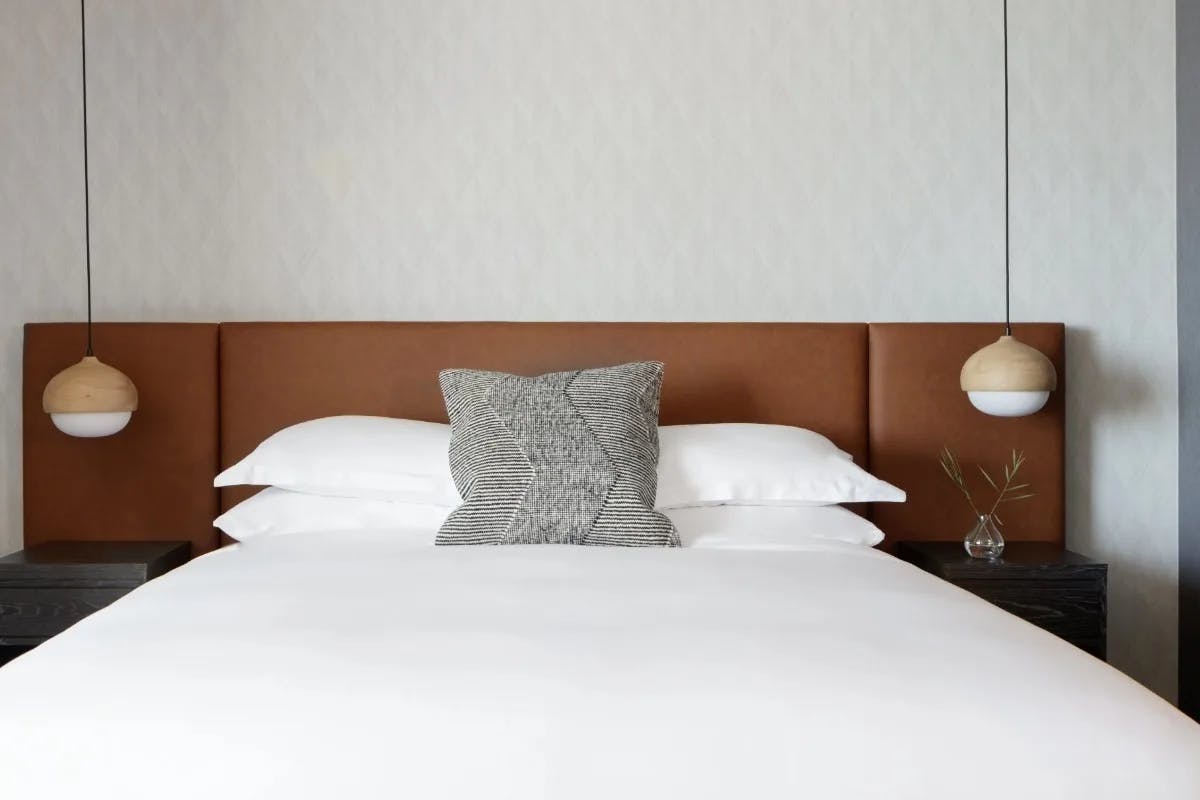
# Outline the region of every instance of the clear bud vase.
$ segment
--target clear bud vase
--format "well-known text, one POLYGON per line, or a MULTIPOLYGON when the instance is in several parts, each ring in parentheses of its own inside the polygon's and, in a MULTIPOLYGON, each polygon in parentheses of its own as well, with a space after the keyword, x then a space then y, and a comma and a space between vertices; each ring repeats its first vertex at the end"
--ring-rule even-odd
POLYGON ((1005 544, 1004 539, 990 514, 980 515, 975 525, 964 537, 964 546, 967 553, 973 558, 994 559, 1001 557, 1005 544))

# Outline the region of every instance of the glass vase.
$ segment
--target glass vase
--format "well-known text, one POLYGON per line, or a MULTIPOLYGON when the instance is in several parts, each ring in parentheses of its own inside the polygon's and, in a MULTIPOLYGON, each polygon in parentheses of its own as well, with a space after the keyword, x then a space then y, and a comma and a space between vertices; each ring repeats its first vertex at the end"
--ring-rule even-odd
POLYGON ((1004 539, 991 515, 985 514, 980 516, 973 527, 964 538, 964 546, 967 553, 973 558, 994 559, 1001 557, 1005 544, 1004 539))

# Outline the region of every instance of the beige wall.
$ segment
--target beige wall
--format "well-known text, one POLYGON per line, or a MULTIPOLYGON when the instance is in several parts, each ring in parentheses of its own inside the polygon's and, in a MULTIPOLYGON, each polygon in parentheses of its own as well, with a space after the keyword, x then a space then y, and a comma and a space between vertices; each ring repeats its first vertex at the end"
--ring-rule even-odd
MULTIPOLYGON (((508 319, 954 320, 995 318, 1002 313, 1002 132, 1000 0, 571 1, 95 0, 89 3, 96 308, 99 318, 129 320, 278 318, 508 319)), ((1111 562, 1112 661, 1163 694, 1174 695, 1177 540, 1173 3, 1169 0, 1012 0, 1013 310, 1018 319, 1065 320, 1069 325, 1069 542, 1111 562)), ((0 551, 19 547, 19 323, 81 315, 82 223, 77 4, 70 0, 6 0, 0 14, 0 551)))

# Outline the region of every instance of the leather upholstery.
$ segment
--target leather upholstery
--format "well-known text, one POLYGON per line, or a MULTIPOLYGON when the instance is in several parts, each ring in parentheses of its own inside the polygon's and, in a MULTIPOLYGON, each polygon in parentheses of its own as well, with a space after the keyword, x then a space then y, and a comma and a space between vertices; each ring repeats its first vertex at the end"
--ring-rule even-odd
MULTIPOLYGON (((822 432, 861 460, 866 458, 866 328, 865 324, 744 323, 519 323, 489 322, 329 323, 226 323, 221 325, 221 456, 223 467, 236 462, 273 432, 299 421, 334 414, 373 414, 436 421, 447 421, 436 373, 447 367, 492 369, 528 375, 641 360, 661 360, 665 366, 660 419, 665 424, 725 421, 749 421, 800 425, 822 432)), ((221 492, 225 509, 254 491, 238 486, 221 492)))
POLYGON ((1013 332, 1021 340, 1048 355, 1059 374, 1058 387, 1043 410, 1026 418, 991 417, 976 410, 959 387, 959 370, 972 352, 996 340, 1003 327, 995 324, 899 323, 870 325, 870 444, 872 473, 908 491, 905 504, 875 504, 871 518, 888 535, 888 544, 901 540, 944 540, 961 538, 974 522, 969 507, 937 463, 940 449, 945 444, 956 454, 978 501, 994 495, 979 472, 980 463, 999 481, 1013 448, 1024 451, 1027 459, 1019 475, 1036 497, 1001 506, 1005 539, 1064 542, 1064 399, 1067 388, 1064 378, 1064 327, 1060 324, 1015 324, 1013 332))
POLYGON ((30 324, 25 327, 23 386, 24 539, 26 546, 52 540, 191 540, 194 555, 216 547, 218 538, 210 523, 217 512, 217 494, 210 484, 217 467, 217 324, 97 324, 94 329, 95 351, 102 359, 130 375, 143 401, 126 428, 116 435, 97 439, 75 439, 58 431, 42 408, 42 389, 56 373, 80 360, 86 344, 85 326, 78 324, 30 324))
POLYGON ((254 490, 236 487, 217 494, 210 480, 276 430, 302 420, 333 414, 375 414, 443 421, 447 418, 435 375, 449 366, 496 369, 527 374, 648 359, 665 362, 661 420, 665 423, 748 421, 799 425, 822 432, 880 477, 908 490, 907 504, 877 504, 871 515, 892 542, 901 539, 956 539, 971 525, 970 512, 936 463, 940 446, 950 444, 971 473, 979 462, 998 469, 1014 446, 1027 452, 1025 475, 1037 497, 1004 508, 1007 538, 1062 542, 1064 507, 1064 330, 1061 324, 1018 325, 1014 333, 1049 356, 1059 372, 1059 387, 1043 411, 1028 418, 994 419, 975 410, 958 387, 958 373, 967 356, 999 335, 997 324, 611 323, 328 323, 100 324, 95 329, 97 355, 130 375, 143 400, 128 428, 111 438, 76 440, 57 431, 41 408, 41 391, 52 376, 82 356, 85 328, 77 324, 26 325, 23 403, 26 544, 58 539, 192 540, 195 554, 217 545, 212 518, 254 490))

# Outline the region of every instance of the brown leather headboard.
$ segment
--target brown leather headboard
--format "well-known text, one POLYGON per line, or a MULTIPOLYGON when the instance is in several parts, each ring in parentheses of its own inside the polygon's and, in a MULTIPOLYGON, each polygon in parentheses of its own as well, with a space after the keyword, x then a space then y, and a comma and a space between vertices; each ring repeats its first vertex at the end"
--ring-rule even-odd
POLYGON ((298 421, 333 414, 373 414, 445 421, 436 374, 449 366, 498 369, 528 374, 643 359, 665 362, 662 423, 745 421, 799 425, 822 432, 882 477, 909 491, 908 505, 879 505, 872 514, 890 538, 940 539, 960 537, 969 521, 957 494, 939 472, 935 459, 943 443, 954 447, 964 462, 999 463, 1011 447, 1025 448, 1037 497, 1007 514, 1007 537, 1063 541, 1063 327, 1058 324, 1021 325, 1017 335, 1051 355, 1059 370, 1060 386, 1045 412, 1015 421, 989 418, 973 410, 957 386, 958 369, 970 352, 998 336, 997 325, 742 323, 333 323, 105 324, 96 326, 97 353, 129 374, 140 390, 141 406, 127 430, 109 439, 84 441, 58 434, 40 408, 40 392, 53 373, 79 359, 82 325, 27 325, 24 388, 26 543, 58 538, 192 539, 197 553, 217 545, 211 519, 250 491, 211 489, 212 475, 242 457, 268 435, 298 421))
MULTIPOLYGON (((274 431, 303 420, 335 414, 370 414, 445 422, 446 415, 436 375, 446 367, 482 368, 529 374, 653 358, 665 364, 660 418, 665 425, 729 420, 799 425, 821 431, 861 460, 867 456, 867 327, 861 324, 651 323, 430 323, 230 323, 221 325, 221 457, 224 467, 236 462, 274 431)), ((244 488, 225 490, 222 503, 226 508, 249 494, 244 488)))

